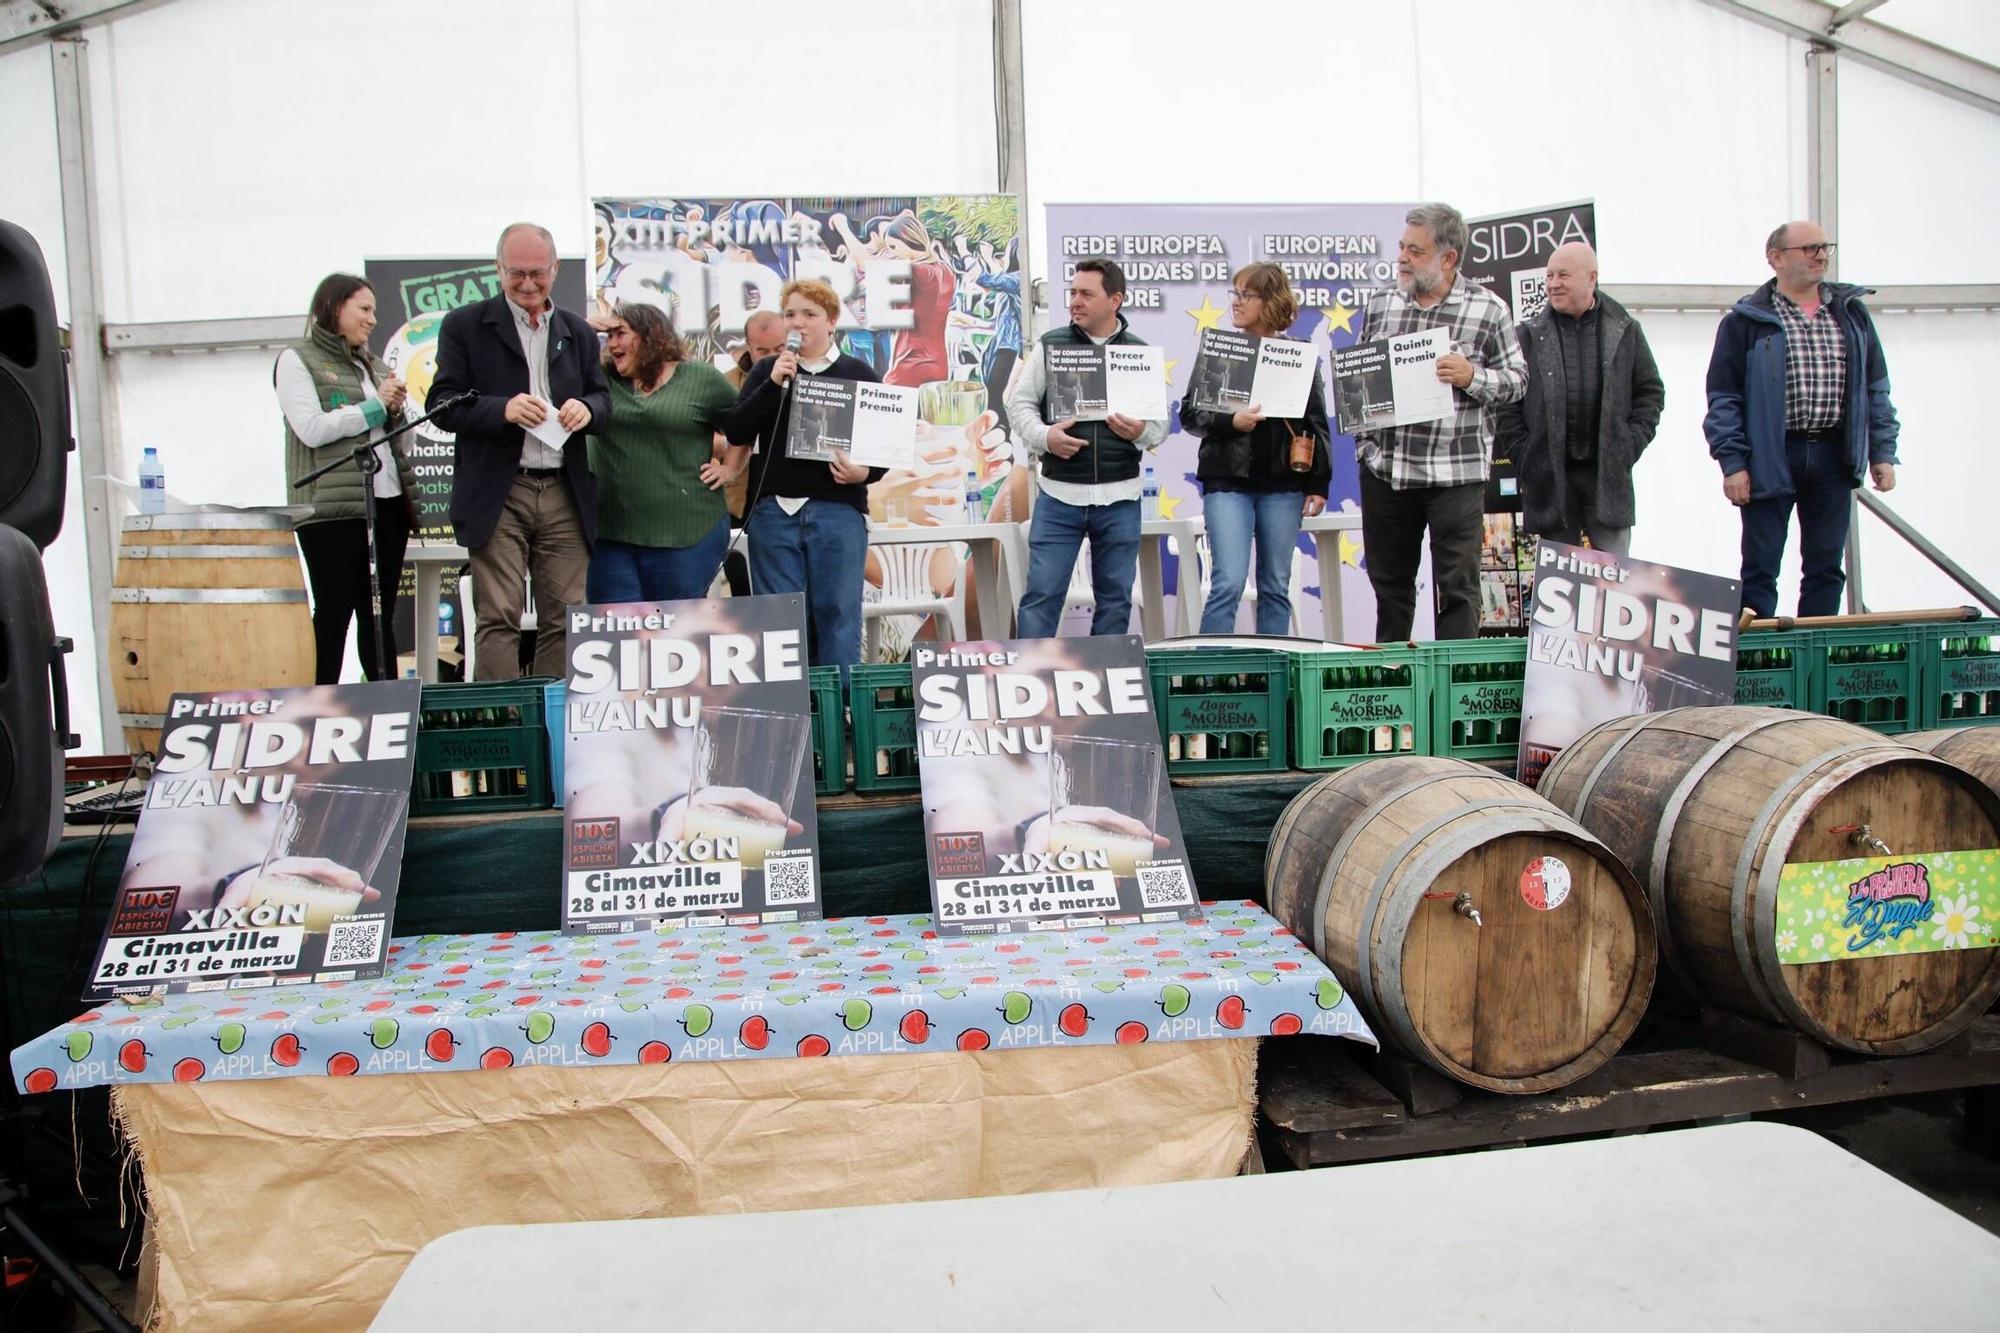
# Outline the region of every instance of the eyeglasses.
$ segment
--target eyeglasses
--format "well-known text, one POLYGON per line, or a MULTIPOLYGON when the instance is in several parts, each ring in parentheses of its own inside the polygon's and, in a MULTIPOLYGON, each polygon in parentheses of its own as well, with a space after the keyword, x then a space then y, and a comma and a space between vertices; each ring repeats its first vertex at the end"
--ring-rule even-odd
POLYGON ((1830 256, 1838 248, 1835 242, 1824 242, 1805 245, 1779 247, 1780 252, 1795 250, 1815 258, 1830 256))
POLYGON ((552 270, 547 268, 539 268, 525 269, 503 266, 502 272, 510 281, 530 281, 538 283, 545 281, 551 276, 552 270))
POLYGON ((1254 300, 1262 299, 1258 294, 1232 288, 1228 294, 1232 301, 1244 303, 1254 300))

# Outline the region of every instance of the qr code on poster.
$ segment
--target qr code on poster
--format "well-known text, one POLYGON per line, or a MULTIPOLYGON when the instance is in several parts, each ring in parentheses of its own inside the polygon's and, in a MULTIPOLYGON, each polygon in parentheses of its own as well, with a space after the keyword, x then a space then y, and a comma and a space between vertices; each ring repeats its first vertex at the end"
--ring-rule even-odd
POLYGON ((768 857, 765 864, 765 905, 810 903, 815 895, 814 860, 810 855, 791 857, 768 857))
POLYGON ((1138 867, 1137 872, 1144 907, 1164 907, 1192 904, 1192 892, 1184 867, 1177 863, 1163 865, 1138 867))
POLYGON ((334 923, 330 928, 322 966, 330 967, 345 964, 373 963, 379 959, 386 922, 381 920, 334 923))

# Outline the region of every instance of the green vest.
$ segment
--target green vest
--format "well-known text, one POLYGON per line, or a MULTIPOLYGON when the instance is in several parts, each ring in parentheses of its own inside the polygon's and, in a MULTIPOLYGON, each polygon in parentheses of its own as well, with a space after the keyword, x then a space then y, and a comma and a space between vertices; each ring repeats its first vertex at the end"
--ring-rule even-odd
MULTIPOLYGON (((1138 446, 1117 436, 1104 421, 1078 422, 1070 432, 1088 443, 1068 460, 1047 452, 1039 459, 1043 477, 1060 482, 1093 484, 1132 480, 1140 475, 1142 454, 1138 446)), ((1078 326, 1071 324, 1048 330, 1040 340, 1040 345, 1087 345, 1091 340, 1078 326)), ((1132 334, 1123 316, 1119 315, 1117 331, 1107 340, 1108 344, 1143 344, 1143 340, 1132 334)), ((1045 390, 1041 408, 1044 421, 1054 424, 1045 390)))
MULTIPOLYGON (((362 442, 362 435, 331 442, 318 449, 308 448, 286 422, 287 493, 284 504, 309 504, 313 511, 302 523, 363 517, 366 480, 356 466, 339 467, 300 490, 290 489, 296 480, 362 442)), ((323 412, 363 403, 362 364, 378 386, 394 372, 366 349, 351 349, 339 336, 312 325, 304 339, 290 345, 312 377, 323 412)), ((411 477, 398 440, 390 443, 401 483, 407 495, 411 477)))

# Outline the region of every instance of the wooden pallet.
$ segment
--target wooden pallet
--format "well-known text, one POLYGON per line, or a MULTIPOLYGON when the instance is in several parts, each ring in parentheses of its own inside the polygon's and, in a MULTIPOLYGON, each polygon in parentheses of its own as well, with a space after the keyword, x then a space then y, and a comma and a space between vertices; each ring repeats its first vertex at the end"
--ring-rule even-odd
POLYGON ((1266 1041, 1260 1074, 1262 1115, 1273 1140, 1296 1167, 1307 1167, 1463 1150, 1569 1136, 1639 1131, 1651 1127, 1853 1101, 1970 1089, 1969 1111, 1990 1121, 2000 1080, 2000 1014, 1991 1014, 1942 1048, 1903 1057, 1864 1057, 1829 1051, 1794 1034, 1707 1014, 1698 1026, 1677 1029, 1663 1025, 1585 1078, 1557 1092, 1520 1098, 1459 1086, 1405 1060, 1350 1051, 1351 1044, 1304 1037, 1266 1041))

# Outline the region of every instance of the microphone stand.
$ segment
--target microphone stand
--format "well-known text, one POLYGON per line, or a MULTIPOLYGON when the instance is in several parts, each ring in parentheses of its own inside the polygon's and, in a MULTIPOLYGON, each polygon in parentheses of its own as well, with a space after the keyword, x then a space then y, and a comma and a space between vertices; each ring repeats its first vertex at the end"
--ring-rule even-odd
MULTIPOLYGON (((711 585, 727 566, 730 555, 737 551, 742 540, 747 536, 750 517, 761 496, 770 460, 767 456, 757 470, 758 474, 755 487, 751 488, 746 498, 743 524, 733 534, 721 558, 704 586, 711 585)), ((803 370, 797 368, 782 387, 780 405, 773 419, 773 435, 778 420, 783 419, 791 400, 792 390, 803 370)), ((752 454, 764 452, 765 444, 761 431, 752 454)), ((793 335, 788 335, 785 350, 796 355, 799 349, 793 345, 793 335)), ((757 593, 753 579, 752 594, 757 593)))
POLYGON ((377 528, 378 505, 373 480, 383 467, 376 446, 388 443, 472 395, 468 393, 455 396, 434 406, 422 416, 409 420, 384 434, 380 440, 364 439, 348 453, 305 475, 292 484, 294 489, 301 489, 351 460, 363 476, 367 574, 371 612, 371 635, 379 679, 392 680, 396 678, 395 664, 388 659, 388 638, 378 567, 377 528))

